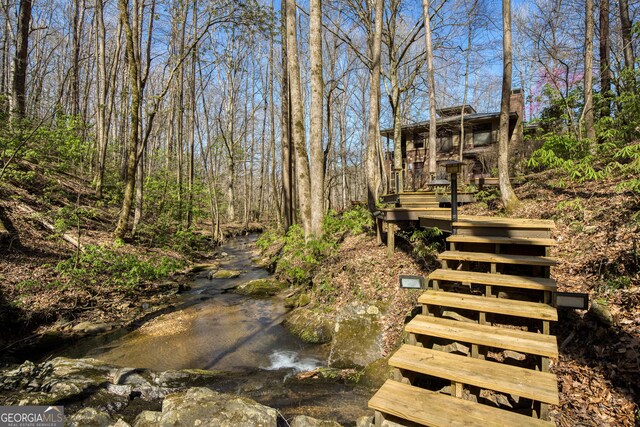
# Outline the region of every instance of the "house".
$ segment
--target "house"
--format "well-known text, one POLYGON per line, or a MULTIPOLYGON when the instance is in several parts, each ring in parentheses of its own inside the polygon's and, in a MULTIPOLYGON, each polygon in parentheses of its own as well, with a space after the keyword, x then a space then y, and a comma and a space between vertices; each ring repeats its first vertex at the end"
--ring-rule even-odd
MULTIPOLYGON (((437 110, 437 147, 436 156, 437 162, 448 160, 459 160, 461 136, 461 120, 463 115, 464 137, 462 160, 465 164, 460 178, 464 183, 476 178, 497 177, 497 146, 499 131, 499 112, 478 112, 470 105, 460 105, 437 110)), ((402 151, 404 186, 404 191, 423 189, 429 181, 428 170, 429 155, 428 148, 429 120, 418 123, 402 126, 400 147, 402 151)), ((524 104, 522 89, 512 90, 509 133, 510 139, 523 112, 524 104)), ((389 151, 390 142, 393 138, 394 130, 391 128, 382 130, 380 135, 386 139, 387 148, 385 158, 385 168, 391 189, 395 187, 397 171, 393 168, 393 151, 389 151)), ((439 166, 435 178, 447 178, 444 168, 439 166)), ((515 146, 522 143, 522 126, 515 137, 515 146)))

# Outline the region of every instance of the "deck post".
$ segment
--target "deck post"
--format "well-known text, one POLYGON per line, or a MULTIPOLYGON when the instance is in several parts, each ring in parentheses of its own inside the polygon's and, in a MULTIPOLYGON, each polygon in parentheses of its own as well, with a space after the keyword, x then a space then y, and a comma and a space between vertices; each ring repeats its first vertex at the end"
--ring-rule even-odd
POLYGON ((378 245, 382 244, 382 229, 383 225, 382 222, 383 222, 381 218, 377 217, 375 218, 376 226, 376 233, 377 243, 378 245))
POLYGON ((395 247, 395 236, 396 224, 392 222, 388 222, 387 225, 387 256, 392 257, 394 253, 395 247))

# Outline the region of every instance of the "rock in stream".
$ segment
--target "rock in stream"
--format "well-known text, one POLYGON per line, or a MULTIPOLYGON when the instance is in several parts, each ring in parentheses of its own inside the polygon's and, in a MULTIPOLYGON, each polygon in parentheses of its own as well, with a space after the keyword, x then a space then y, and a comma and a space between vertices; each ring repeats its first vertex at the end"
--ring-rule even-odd
MULTIPOLYGON (((226 373, 215 371, 189 370, 157 372, 145 369, 123 368, 105 364, 95 359, 70 359, 61 357, 36 365, 28 361, 12 369, 0 371, 0 399, 3 405, 64 405, 68 426, 124 427, 171 426, 276 426, 278 417, 276 410, 244 397, 218 392, 203 386, 226 373)), ((298 424, 303 425, 336 425, 332 424, 298 424)))

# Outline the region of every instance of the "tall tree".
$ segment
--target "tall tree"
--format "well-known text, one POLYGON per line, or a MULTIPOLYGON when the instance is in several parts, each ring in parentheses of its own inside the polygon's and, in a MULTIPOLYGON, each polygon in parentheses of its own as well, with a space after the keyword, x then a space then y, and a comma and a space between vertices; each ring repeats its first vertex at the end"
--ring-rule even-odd
POLYGON ((593 47, 594 25, 594 4, 593 0, 585 0, 585 39, 584 74, 584 109, 583 113, 586 133, 586 136, 592 143, 595 142, 596 135, 594 123, 593 98, 593 47))
POLYGON ((628 0, 619 0, 619 7, 621 26, 621 33, 622 37, 625 68, 632 70, 634 66, 634 56, 632 40, 632 24, 629 15, 629 7, 628 0))
POLYGON ((429 91, 429 110, 430 112, 428 145, 429 159, 428 171, 430 175, 430 179, 433 180, 436 174, 436 140, 437 130, 436 119, 435 76, 433 61, 433 49, 431 29, 430 6, 429 0, 423 0, 423 13, 427 61, 427 67, 429 91))
POLYGON ((501 199, 504 205, 507 210, 513 209, 517 205, 518 200, 511 186, 509 174, 509 126, 510 102, 512 79, 512 50, 511 43, 512 39, 511 28, 511 4, 510 0, 502 0, 503 47, 503 73, 501 97, 500 122, 498 149, 499 186, 501 194, 501 199))
POLYGON ((288 27, 287 14, 287 4, 286 0, 282 0, 281 5, 282 35, 281 33, 282 41, 281 45, 282 49, 281 102, 281 139, 282 161, 282 183, 283 187, 282 196, 282 206, 283 230, 286 232, 293 223, 293 150, 291 140, 290 90, 289 84, 288 63, 288 46, 287 31, 288 27))
POLYGON ((325 209, 324 205, 325 157, 323 149, 323 102, 324 94, 322 48, 322 13, 321 0, 310 0, 310 39, 309 43, 310 53, 311 79, 310 136, 310 183, 311 199, 310 203, 311 215, 311 236, 318 239, 322 234, 322 224, 325 209))
POLYGON ((300 71, 297 36, 296 11, 297 6, 295 0, 287 0, 286 4, 287 16, 287 49, 290 96, 291 109, 290 109, 292 128, 291 136, 295 153, 295 164, 300 212, 300 216, 303 227, 306 240, 312 235, 311 228, 311 214, 310 173, 306 142, 304 119, 304 107, 300 71))
POLYGON ((603 97, 602 107, 600 111, 601 116, 608 116, 611 114, 610 107, 611 76, 610 59, 610 19, 609 21, 610 5, 609 0, 600 0, 599 9, 599 25, 600 29, 599 38, 600 77, 601 93, 603 97))
POLYGON ((465 55, 465 66, 463 95, 463 99, 460 116, 459 157, 459 161, 463 162, 463 154, 465 143, 465 130, 464 126, 465 112, 465 106, 467 103, 468 88, 471 47, 473 35, 473 23, 478 0, 474 0, 467 14, 468 18, 467 23, 467 45, 465 55))
POLYGON ((414 81, 419 74, 424 64, 426 57, 423 52, 407 57, 411 52, 411 48, 418 39, 422 31, 422 20, 418 20, 408 33, 398 36, 399 16, 402 0, 393 0, 389 2, 387 25, 384 41, 388 49, 388 56, 389 70, 385 75, 389 80, 391 87, 388 91, 393 118, 393 130, 394 150, 393 167, 398 173, 397 179, 398 187, 397 191, 402 191, 404 187, 404 177, 401 171, 403 167, 403 159, 401 147, 401 129, 404 114, 401 96, 413 88, 414 81), (405 81, 401 81, 403 73, 405 81))
POLYGON ((20 0, 19 5, 17 33, 14 59, 13 64, 13 72, 11 102, 10 107, 13 118, 18 120, 25 117, 26 110, 25 105, 27 68, 28 62, 30 27, 32 11, 32 0, 20 0))
POLYGON ((368 133, 366 157, 367 193, 367 203, 368 207, 371 212, 375 211, 381 181, 379 163, 380 159, 379 152, 379 119, 380 97, 381 53, 383 10, 384 0, 375 0, 375 21, 374 30, 371 36, 371 58, 370 83, 368 133))

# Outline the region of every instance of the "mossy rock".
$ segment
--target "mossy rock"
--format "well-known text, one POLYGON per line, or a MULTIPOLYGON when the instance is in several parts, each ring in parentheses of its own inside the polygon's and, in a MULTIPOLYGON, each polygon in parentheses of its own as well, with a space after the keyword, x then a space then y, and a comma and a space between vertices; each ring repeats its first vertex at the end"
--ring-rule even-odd
POLYGON ((333 320, 325 314, 306 308, 299 308, 292 311, 282 324, 291 332, 305 342, 318 344, 330 342, 332 338, 333 326, 333 320))
POLYGON ((296 295, 292 296, 285 299, 285 306, 290 308, 294 308, 303 307, 309 305, 311 301, 310 295, 306 293, 302 293, 304 294, 296 295))
POLYGON ((187 274, 193 274, 201 272, 207 270, 215 270, 219 268, 219 263, 206 263, 202 264, 196 264, 190 267, 188 271, 187 270, 187 274))
POLYGON ((388 363, 388 357, 378 359, 366 366, 362 372, 359 383, 362 385, 369 387, 376 388, 380 387, 387 379, 391 378, 393 368, 388 363))
POLYGON ((244 295, 259 297, 266 297, 275 295, 288 286, 273 279, 255 279, 238 286, 234 292, 244 295))
POLYGON ((365 314, 357 316, 340 319, 336 324, 332 342, 331 357, 329 361, 329 366, 337 368, 362 368, 382 356, 382 350, 380 341, 381 327, 375 316, 365 314))
POLYGON ((235 270, 226 270, 222 269, 215 272, 215 273, 211 275, 211 278, 216 279, 228 279, 235 278, 239 277, 242 273, 241 271, 235 270))

